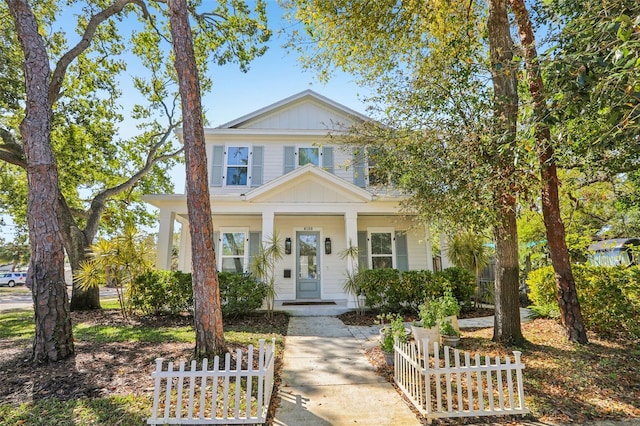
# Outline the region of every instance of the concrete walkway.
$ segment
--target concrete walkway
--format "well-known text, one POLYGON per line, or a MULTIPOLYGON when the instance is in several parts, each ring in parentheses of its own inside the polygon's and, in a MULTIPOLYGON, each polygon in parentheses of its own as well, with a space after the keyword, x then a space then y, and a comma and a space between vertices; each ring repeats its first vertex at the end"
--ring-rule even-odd
POLYGON ((340 320, 334 317, 291 317, 287 334, 279 402, 274 421, 275 425, 301 426, 322 425, 421 425, 417 418, 392 385, 379 376, 364 355, 364 333, 357 339, 340 320))

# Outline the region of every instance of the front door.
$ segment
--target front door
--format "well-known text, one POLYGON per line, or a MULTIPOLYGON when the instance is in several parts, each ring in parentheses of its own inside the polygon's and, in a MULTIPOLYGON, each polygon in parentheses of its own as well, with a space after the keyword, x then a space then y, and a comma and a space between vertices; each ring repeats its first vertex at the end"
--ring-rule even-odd
POLYGON ((296 295, 296 299, 319 299, 321 295, 320 286, 320 267, 319 263, 320 259, 319 255, 320 251, 320 233, 312 231, 298 231, 297 234, 296 254, 297 258, 296 267, 297 268, 296 295))

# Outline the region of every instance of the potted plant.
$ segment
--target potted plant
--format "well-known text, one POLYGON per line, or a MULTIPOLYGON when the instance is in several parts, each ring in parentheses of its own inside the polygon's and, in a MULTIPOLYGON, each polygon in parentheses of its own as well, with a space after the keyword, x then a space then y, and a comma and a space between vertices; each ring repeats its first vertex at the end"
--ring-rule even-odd
POLYGON ((453 347, 457 347, 459 343, 460 339, 460 333, 454 327, 450 321, 443 321, 440 327, 441 339, 443 345, 453 347))
POLYGON ((428 299, 419 306, 419 314, 420 322, 411 324, 411 329, 414 339, 419 345, 423 343, 426 338, 429 342, 429 353, 433 352, 432 342, 439 341, 439 325, 438 321, 441 316, 442 307, 438 300, 434 299, 428 299))
POLYGON ((437 320, 440 327, 442 328, 446 322, 449 322, 458 335, 460 334, 460 330, 458 322, 458 317, 461 307, 457 300, 453 295, 451 288, 446 288, 444 294, 437 299, 440 304, 440 315, 437 320))
POLYGON ((402 316, 398 314, 389 314, 378 315, 378 321, 382 326, 380 329, 380 346, 384 353, 386 361, 390 365, 394 365, 394 345, 396 337, 402 343, 407 342, 409 333, 404 325, 402 316), (385 321, 389 321, 389 324, 385 324, 385 321))

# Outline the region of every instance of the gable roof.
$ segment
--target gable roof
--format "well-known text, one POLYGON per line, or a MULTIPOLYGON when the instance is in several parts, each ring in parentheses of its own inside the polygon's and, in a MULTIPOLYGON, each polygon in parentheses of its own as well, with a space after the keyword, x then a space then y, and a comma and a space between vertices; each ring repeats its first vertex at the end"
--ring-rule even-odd
MULTIPOLYGON (((375 198, 371 193, 338 177, 331 173, 311 164, 307 164, 265 184, 249 191, 245 195, 245 201, 263 201, 274 198, 283 193, 294 194, 293 188, 306 186, 302 189, 305 194, 310 194, 308 186, 311 182, 318 188, 327 188, 336 198, 340 198, 341 202, 364 202, 371 201, 375 198)), ((315 197, 319 194, 311 193, 310 195, 315 197)))
POLYGON ((327 110, 329 110, 339 115, 347 117, 354 121, 365 121, 370 120, 368 117, 358 112, 332 100, 317 93, 311 90, 306 90, 262 108, 217 127, 219 129, 240 128, 261 120, 280 112, 282 112, 294 105, 306 102, 312 102, 327 110))

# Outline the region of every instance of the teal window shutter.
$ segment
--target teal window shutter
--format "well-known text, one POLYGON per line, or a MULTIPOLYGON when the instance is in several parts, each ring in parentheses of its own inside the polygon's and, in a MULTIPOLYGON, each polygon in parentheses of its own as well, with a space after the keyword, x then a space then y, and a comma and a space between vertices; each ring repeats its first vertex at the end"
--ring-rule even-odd
POLYGON ((247 265, 247 271, 251 271, 253 263, 253 260, 259 252, 261 245, 261 232, 249 232, 249 265, 247 265))
POLYGON ((259 186, 263 184, 263 176, 264 150, 264 146, 253 146, 252 165, 252 169, 250 178, 251 180, 251 185, 249 186, 255 187, 259 186))
POLYGON ((354 151, 353 164, 353 180, 354 185, 362 188, 366 188, 365 167, 365 161, 364 148, 360 147, 354 151))
POLYGON ((293 146, 285 146, 284 149, 284 174, 288 173, 293 170, 294 170, 296 165, 295 160, 295 147, 293 146))
POLYGON ((334 173, 334 151, 333 147, 323 147, 322 151, 323 161, 323 169, 331 173, 334 173))
POLYGON ((211 186, 222 186, 223 181, 224 159, 224 146, 217 145, 213 147, 212 163, 211 178, 211 186))
POLYGON ((368 269, 368 240, 366 231, 358 231, 358 254, 359 270, 363 270, 368 269))
POLYGON ((396 251, 396 269, 403 271, 409 271, 408 257, 407 236, 406 231, 396 231, 395 235, 396 251))

